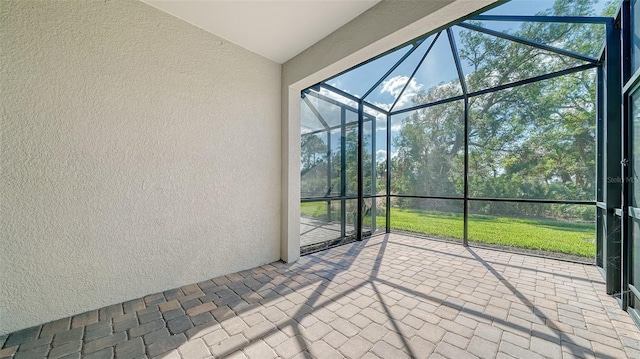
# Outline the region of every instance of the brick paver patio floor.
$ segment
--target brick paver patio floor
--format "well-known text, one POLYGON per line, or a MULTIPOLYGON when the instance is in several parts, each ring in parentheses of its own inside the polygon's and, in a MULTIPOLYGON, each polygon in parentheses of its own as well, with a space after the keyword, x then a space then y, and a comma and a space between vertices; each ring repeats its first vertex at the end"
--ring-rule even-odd
POLYGON ((31 358, 140 358, 144 357, 183 358, 229 357, 234 358, 405 358, 640 358, 640 332, 612 298, 605 294, 603 279, 595 267, 462 246, 393 234, 379 237, 306 256, 294 264, 275 263, 96 310, 0 337, 0 357, 31 358))

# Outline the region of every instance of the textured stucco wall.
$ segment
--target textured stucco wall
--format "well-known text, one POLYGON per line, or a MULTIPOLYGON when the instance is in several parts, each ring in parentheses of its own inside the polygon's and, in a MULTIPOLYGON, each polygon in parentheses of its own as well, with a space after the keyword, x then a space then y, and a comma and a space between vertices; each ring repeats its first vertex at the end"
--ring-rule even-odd
POLYGON ((495 6, 508 0, 382 0, 382 1, 287 62, 283 64, 282 73, 282 164, 281 202, 282 206, 282 231, 281 256, 284 260, 293 261, 299 257, 300 235, 300 91, 325 79, 415 38, 489 6, 495 6))
POLYGON ((280 259, 280 66, 138 1, 49 1, 0 1, 0 237, 0 334, 36 324, 280 259))

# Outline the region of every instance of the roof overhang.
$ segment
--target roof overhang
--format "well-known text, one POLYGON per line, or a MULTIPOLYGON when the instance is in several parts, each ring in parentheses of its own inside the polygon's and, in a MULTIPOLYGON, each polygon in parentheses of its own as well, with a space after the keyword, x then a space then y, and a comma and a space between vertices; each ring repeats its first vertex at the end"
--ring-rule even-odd
POLYGON ((240 1, 234 0, 141 0, 146 3, 203 29, 269 59, 282 64, 350 21, 379 2, 381 0, 342 0, 338 1, 302 0, 289 0, 285 1, 263 0, 240 1))

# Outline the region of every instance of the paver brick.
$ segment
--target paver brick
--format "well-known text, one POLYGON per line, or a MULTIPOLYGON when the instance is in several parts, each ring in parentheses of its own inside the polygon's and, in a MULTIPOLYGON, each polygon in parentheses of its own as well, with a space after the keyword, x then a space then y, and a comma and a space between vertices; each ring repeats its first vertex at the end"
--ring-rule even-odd
POLYGON ((203 339, 208 346, 212 346, 220 344, 220 343, 229 338, 229 336, 226 331, 222 329, 218 329, 204 336, 203 339))
POLYGON ((182 345, 178 348, 178 352, 185 358, 200 359, 205 358, 211 355, 211 354, 207 347, 202 339, 196 339, 186 343, 186 344, 182 345))
POLYGON ((126 340, 127 336, 125 332, 118 332, 120 333, 115 333, 109 336, 98 339, 91 342, 85 343, 84 348, 84 353, 90 353, 101 350, 108 347, 114 346, 126 340))
POLYGON ((85 332, 90 331, 101 329, 112 326, 112 318, 107 318, 86 326, 85 325, 84 330, 85 332))
POLYGON ((499 346, 496 342, 492 342, 488 340, 478 336, 474 336, 471 340, 469 344, 469 352, 481 358, 494 358, 497 354, 499 346))
POLYGON ((381 358, 399 358, 397 359, 406 358, 410 358, 407 354, 398 349, 383 341, 375 344, 371 350, 375 354, 381 358))
POLYGON ((244 354, 251 359, 272 359, 277 357, 277 356, 273 349, 263 341, 259 340, 248 345, 243 349, 244 354))
MULTIPOLYGON (((510 332, 504 332, 502 338, 504 343, 505 341, 516 345, 522 348, 529 348, 530 344, 530 338, 529 338, 519 335, 514 334, 510 332)), ((523 334, 525 333, 520 333, 523 334)))
POLYGON ((324 341, 320 340, 311 344, 306 351, 311 357, 319 359, 336 359, 343 358, 343 355, 336 350, 324 341))
POLYGON ((151 359, 182 359, 180 355, 176 349, 174 349, 156 356, 152 356, 151 359))
POLYGON ((7 347, 3 349, 0 349, 0 358, 8 358, 13 356, 16 352, 18 348, 18 346, 14 346, 10 347, 7 347))
POLYGON ((26 342, 36 340, 38 337, 42 326, 35 326, 18 331, 10 334, 7 339, 4 345, 5 347, 9 347, 19 345, 26 342))
POLYGON ((338 349, 339 348, 348 340, 348 338, 342 334, 336 331, 332 331, 323 338, 323 342, 324 341, 334 348, 338 349))
POLYGON ((125 314, 135 313, 136 312, 142 310, 146 308, 146 306, 143 299, 142 298, 138 298, 133 300, 123 303, 123 310, 125 314))
POLYGON ((181 303, 181 307, 186 311, 194 307, 201 305, 203 303, 198 299, 194 299, 182 302, 181 303))
POLYGON ((351 304, 348 304, 335 311, 335 314, 345 319, 349 319, 360 312, 361 309, 351 304))
POLYGON ((91 353, 85 353, 84 355, 84 359, 110 359, 114 358, 114 351, 112 347, 110 347, 91 353))
POLYGON ((605 357, 615 359, 623 359, 626 357, 626 353, 618 347, 611 347, 597 342, 593 342, 592 344, 596 357, 605 357))
POLYGON ((133 327, 128 331, 131 338, 133 338, 141 336, 159 329, 165 327, 165 322, 161 319, 157 319, 157 320, 133 327))
POLYGON ((314 342, 320 339, 333 330, 327 324, 320 322, 316 322, 303 331, 305 338, 314 342))
POLYGON ((53 347, 60 345, 65 344, 72 341, 82 340, 84 332, 84 327, 75 328, 70 330, 57 333, 54 337, 53 342, 53 347))
POLYGON ((119 323, 125 321, 132 319, 137 318, 137 313, 129 313, 116 317, 112 318, 112 324, 114 325, 119 323))
POLYGON ((83 313, 77 315, 72 318, 71 328, 76 328, 86 326, 90 324, 94 323, 98 321, 98 310, 93 310, 95 311, 91 311, 83 313))
POLYGON ((443 342, 439 343, 436 347, 435 353, 441 355, 446 358, 455 359, 476 359, 475 355, 471 354, 466 351, 459 348, 448 343, 443 341, 443 342))
POLYGON ((286 340, 280 344, 275 347, 275 351, 280 357, 287 358, 291 358, 293 357, 307 348, 307 344, 303 337, 296 335, 286 340))
POLYGON ((234 335, 238 333, 240 333, 246 329, 247 327, 246 323, 239 317, 233 317, 221 323, 222 328, 226 330, 229 334, 230 335, 234 335))
POLYGON ((436 347, 434 344, 418 336, 415 336, 409 340, 409 347, 411 350, 411 352, 415 358, 429 358, 434 351, 436 347))
POLYGON ((136 358, 140 356, 145 355, 145 346, 142 338, 138 337, 120 343, 116 345, 115 349, 116 357, 119 359, 131 359, 136 358))
POLYGON ((49 352, 48 359, 58 359, 63 357, 74 353, 79 352, 82 346, 82 341, 77 341, 69 342, 63 345, 54 348, 49 352))
POLYGON ((183 344, 187 342, 186 336, 181 333, 179 334, 173 335, 167 338, 162 339, 148 346, 147 347, 147 353, 153 357, 167 352, 177 348, 183 344))
POLYGON ((531 338, 530 349, 535 352, 542 355, 547 358, 556 359, 560 359, 562 356, 562 352, 560 344, 555 343, 555 342, 543 339, 533 336, 531 338))
POLYGON ((175 334, 182 333, 189 329, 193 327, 193 325, 189 317, 187 316, 182 316, 171 320, 167 321, 167 327, 172 334, 175 334))
MULTIPOLYGON (((233 317, 236 315, 230 308, 226 306, 222 306, 215 309, 211 311, 212 314, 217 321, 221 322, 225 320, 233 317)), ((276 309, 278 308, 273 308, 276 309)))
POLYGON ((81 352, 75 352, 64 356, 58 359, 80 359, 82 357, 81 352))
POLYGON ((185 315, 185 311, 180 307, 179 308, 173 309, 163 313, 163 318, 167 321, 180 317, 184 315, 185 315))
POLYGON ((339 349, 342 354, 349 358, 359 358, 372 348, 373 344, 362 338, 357 336, 347 340, 339 349))
POLYGON ((212 314, 208 312, 206 312, 195 316, 191 317, 191 320, 195 327, 203 324, 214 322, 215 320, 212 314))
POLYGON ((356 314, 356 315, 350 318, 349 321, 353 324, 354 324, 361 329, 363 329, 373 322, 368 318, 360 314, 356 314))
POLYGON ((464 337, 453 332, 447 332, 443 338, 443 342, 445 342, 453 345, 464 350, 466 349, 469 344, 470 340, 464 337))
POLYGON ((186 309, 186 314, 191 317, 208 312, 216 308, 216 305, 210 302, 207 302, 191 308, 190 307, 187 311, 186 309))
POLYGON ((180 298, 185 296, 185 295, 180 288, 175 288, 177 289, 173 289, 163 292, 163 293, 167 301, 170 301, 174 299, 180 298))
POLYGON ((244 336, 248 339, 251 340, 263 338, 268 335, 278 330, 276 326, 268 321, 264 321, 257 324, 253 326, 245 328, 243 332, 244 336))
POLYGON ((157 305, 152 305, 143 309, 136 312, 136 313, 138 317, 141 316, 158 311, 159 310, 159 306, 157 305))
POLYGON ((412 327, 417 330, 419 330, 425 322, 421 319, 409 314, 401 322, 412 327))
POLYGON ((606 295, 599 273, 593 267, 478 249, 470 249, 396 235, 375 238, 303 257, 297 263, 270 265, 156 294, 44 324, 38 334, 0 335, 0 356, 75 358, 137 358, 156 357, 166 359, 206 358, 223 355, 234 357, 330 358, 335 357, 384 358, 419 357, 436 359, 493 358, 507 359, 546 358, 632 358, 640 355, 640 332, 612 298, 606 295), (84 348, 77 347, 84 336, 84 348), (421 250, 427 242, 429 250, 421 250))
POLYGON ((187 296, 188 296, 202 292, 200 287, 196 284, 192 284, 185 286, 181 287, 183 293, 187 296))
POLYGON ((416 334, 421 337, 433 343, 437 343, 440 342, 446 333, 446 330, 438 326, 434 325, 430 323, 426 323, 416 334))
POLYGON ((352 337, 358 333, 359 332, 359 328, 345 320, 341 318, 338 318, 330 323, 330 326, 342 334, 348 337, 352 337))
POLYGON ((272 307, 268 307, 260 313, 268 320, 272 322, 276 322, 281 319, 285 317, 284 313, 280 310, 278 308, 272 307))
POLYGON ((137 318, 138 317, 135 317, 124 320, 118 322, 113 325, 113 331, 116 332, 125 331, 138 325, 139 324, 137 318))
POLYGON ((152 294, 145 297, 144 296, 144 301, 146 304, 148 306, 165 302, 166 300, 163 294, 164 293, 155 293, 157 294, 152 294))
POLYGON ((21 351, 25 351, 34 348, 41 346, 46 345, 48 346, 52 341, 53 337, 52 335, 48 335, 33 341, 29 341, 24 343, 19 346, 21 351))
POLYGON ((139 315, 138 318, 139 323, 142 324, 153 321, 154 320, 160 319, 164 316, 162 314, 159 310, 155 310, 155 311, 150 312, 143 315, 139 315))
POLYGON ((507 341, 502 341, 499 347, 499 351, 512 356, 519 359, 543 359, 544 357, 534 352, 511 343, 507 341))
POLYGON ((203 292, 199 291, 191 294, 176 298, 181 304, 181 305, 185 303, 186 302, 195 300, 204 296, 206 295, 203 292))
POLYGON ((43 325, 40 335, 41 336, 53 335, 63 331, 69 330, 71 323, 71 318, 63 318, 58 320, 47 323, 43 325))
POLYGON ((49 347, 48 345, 45 345, 37 347, 24 351, 20 351, 20 350, 16 353, 15 353, 13 358, 16 359, 26 359, 41 358, 46 357, 48 352, 49 352, 49 347))
POLYGON ((170 336, 168 329, 163 327, 163 328, 154 331, 146 334, 143 336, 143 340, 146 345, 149 345, 158 341, 162 339, 166 338, 170 336))
POLYGON ((171 310, 176 309, 181 307, 179 301, 175 299, 158 304, 158 306, 159 310, 163 313, 164 313, 171 310))
MULTIPOLYGON (((246 346, 250 342, 240 334, 235 335, 227 338, 215 344, 209 346, 212 353, 215 357, 223 357, 232 353, 240 350, 246 346)), ((205 338, 206 341, 206 335, 205 338)))
POLYGON ((185 333, 188 339, 197 338, 201 337, 212 332, 221 328, 220 324, 216 322, 209 322, 207 323, 201 324, 187 330, 185 333))
POLYGON ((101 308, 99 311, 99 316, 100 320, 108 319, 111 318, 122 315, 124 314, 123 309, 122 303, 118 303, 107 307, 101 308))
POLYGON ((499 342, 502 336, 502 330, 493 326, 483 323, 479 323, 474 332, 474 335, 495 343, 499 342))
POLYGON ((85 342, 89 342, 112 334, 112 330, 111 326, 105 326, 107 327, 102 327, 91 331, 87 331, 84 335, 84 340, 85 342))

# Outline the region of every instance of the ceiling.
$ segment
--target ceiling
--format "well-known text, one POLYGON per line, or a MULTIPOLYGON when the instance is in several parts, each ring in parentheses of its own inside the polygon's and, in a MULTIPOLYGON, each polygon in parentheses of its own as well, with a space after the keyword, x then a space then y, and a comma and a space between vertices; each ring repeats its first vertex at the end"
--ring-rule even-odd
POLYGON ((350 21, 380 1, 380 0, 294 0, 277 1, 269 0, 141 0, 146 3, 212 33, 262 56, 281 64, 290 59, 350 21))

